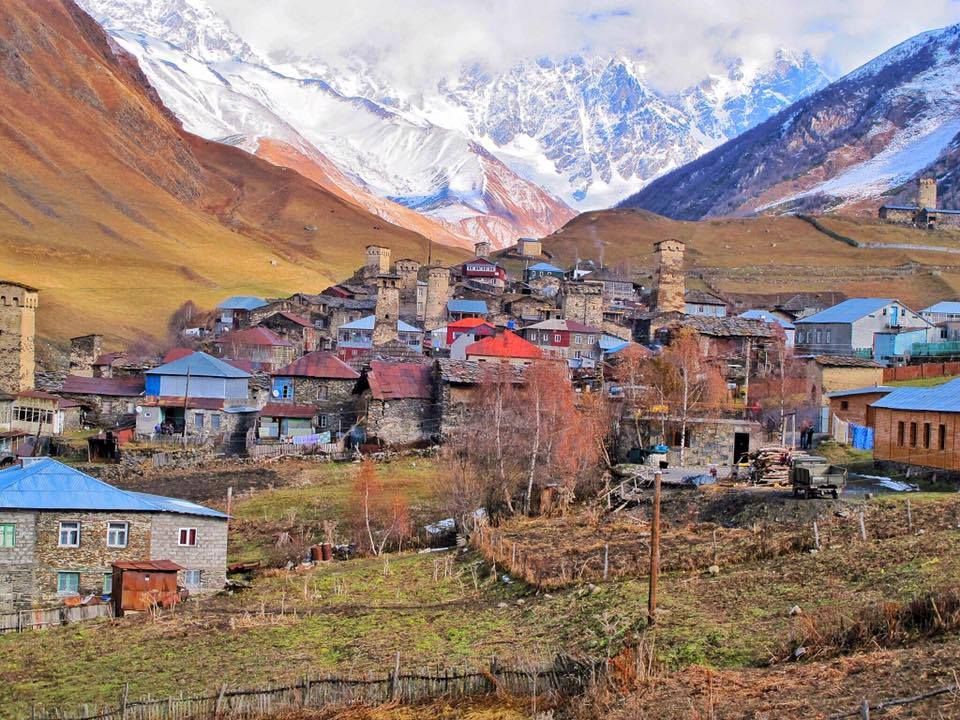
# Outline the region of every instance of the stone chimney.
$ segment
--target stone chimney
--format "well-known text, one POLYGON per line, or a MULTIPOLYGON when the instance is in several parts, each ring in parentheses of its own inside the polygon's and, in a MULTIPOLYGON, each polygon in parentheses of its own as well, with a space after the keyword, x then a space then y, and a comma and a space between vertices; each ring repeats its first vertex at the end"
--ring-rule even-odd
POLYGON ((448 268, 436 266, 428 268, 427 292, 425 304, 425 314, 424 325, 426 330, 433 330, 443 325, 446 305, 448 299, 450 278, 448 268))
POLYGON ((486 241, 481 241, 474 244, 475 255, 480 258, 488 258, 491 253, 491 246, 490 242, 486 241))
POLYGON ((93 366, 96 360, 102 353, 102 336, 94 334, 71 338, 70 343, 69 374, 82 377, 93 377, 93 366))
POLYGON ((685 309, 684 296, 685 292, 684 256, 685 246, 682 241, 675 239, 665 239, 654 244, 656 259, 655 294, 654 308, 661 313, 674 312, 683 313, 685 309))
POLYGON ((379 346, 391 340, 398 339, 397 324, 399 320, 399 277, 391 274, 381 274, 376 277, 377 289, 375 312, 375 321, 373 333, 373 346, 379 346))
POLYGON ((918 206, 922 209, 924 208, 937 209, 937 186, 935 178, 922 178, 919 180, 918 197, 918 206))

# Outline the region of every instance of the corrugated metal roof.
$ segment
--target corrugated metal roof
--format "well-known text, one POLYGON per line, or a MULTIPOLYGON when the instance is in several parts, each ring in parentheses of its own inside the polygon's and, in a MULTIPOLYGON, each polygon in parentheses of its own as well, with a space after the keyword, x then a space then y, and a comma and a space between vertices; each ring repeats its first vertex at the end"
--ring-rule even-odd
POLYGON ((135 397, 144 393, 145 387, 144 377, 122 377, 108 378, 71 376, 65 377, 61 392, 68 394, 109 396, 118 397, 135 397))
POLYGON ((820 355, 813 358, 817 365, 828 367, 848 367, 871 368, 879 368, 884 367, 871 359, 854 356, 820 355))
POLYGON ((261 417, 302 418, 311 418, 319 412, 314 406, 293 404, 277 403, 269 403, 260 410, 261 417))
POLYGON ((895 391, 897 388, 890 386, 875 385, 857 388, 837 391, 826 393, 826 397, 831 398, 836 398, 868 394, 879 393, 889 393, 895 391))
POLYGON ((919 206, 901 205, 885 204, 881 206, 881 209, 895 210, 910 211, 919 211, 919 206))
POLYGON ((112 567, 123 570, 150 572, 176 572, 186 569, 169 560, 155 560, 153 561, 122 561, 112 563, 112 567))
POLYGON ((322 351, 316 351, 307 354, 294 362, 273 372, 273 376, 308 377, 326 379, 339 379, 350 380, 357 379, 361 376, 355 370, 331 353, 322 351))
MULTIPOLYGON (((375 323, 375 315, 370 315, 340 326, 341 329, 373 330, 375 323)), ((401 320, 397 320, 397 328, 399 332, 422 332, 422 330, 406 323, 401 320)))
POLYGON ((797 320, 797 324, 826 323, 852 323, 873 313, 878 312, 887 306, 898 301, 890 298, 851 298, 813 315, 797 320))
POLYGON ((960 301, 941 301, 921 311, 921 313, 932 313, 955 314, 960 314, 960 301))
POLYGON ((524 330, 528 330, 565 331, 588 334, 598 334, 603 332, 601 329, 581 323, 577 321, 560 319, 552 319, 539 322, 525 327, 524 330))
POLYGON ((742 313, 738 316, 745 319, 760 320, 769 323, 774 323, 778 324, 785 329, 795 329, 795 325, 787 321, 774 315, 768 311, 760 309, 752 309, 742 313))
POLYGON ((251 296, 231 296, 219 304, 216 308, 224 310, 242 310, 251 311, 266 306, 268 303, 262 298, 251 296))
POLYGON ((563 274, 564 270, 553 265, 549 263, 544 262, 540 262, 526 268, 528 271, 557 272, 562 272, 563 274))
POLYGON ((225 346, 234 345, 247 346, 291 347, 292 343, 278 335, 267 327, 259 326, 230 332, 224 335, 216 341, 216 345, 225 346))
POLYGON ((543 357, 541 350, 533 344, 510 331, 504 331, 501 335, 485 338, 466 347, 465 352, 468 358, 472 356, 524 359, 539 359, 543 357))
POLYGON ((250 374, 239 369, 221 360, 202 352, 196 352, 174 361, 146 371, 147 375, 166 375, 185 376, 189 374, 198 377, 249 378, 250 374))
POLYGON ((184 500, 123 490, 115 487, 50 458, 43 458, 32 462, 22 467, 18 465, 0 472, 0 509, 47 510, 159 512, 219 518, 226 519, 226 515, 215 510, 184 500))
POLYGON ((367 379, 374 399, 382 400, 399 399, 432 399, 432 392, 431 381, 432 369, 430 365, 415 363, 391 363, 374 360, 367 375, 367 379))
POLYGON ((872 407, 897 410, 907 410, 945 412, 960 412, 960 377, 935 387, 906 387, 897 389, 872 404, 872 407))
POLYGON ((447 307, 448 311, 462 313, 474 313, 485 314, 489 311, 486 302, 481 300, 456 299, 448 300, 447 307))

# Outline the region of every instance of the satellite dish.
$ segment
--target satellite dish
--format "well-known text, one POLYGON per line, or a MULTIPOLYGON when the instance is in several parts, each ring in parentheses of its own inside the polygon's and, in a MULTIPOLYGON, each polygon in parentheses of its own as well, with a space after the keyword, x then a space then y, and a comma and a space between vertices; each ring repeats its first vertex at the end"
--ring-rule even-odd
POLYGON ((280 398, 280 392, 278 389, 274 389, 271 394, 272 394, 272 397, 276 398, 280 398))
POLYGON ((143 407, 139 405, 138 404, 135 408, 136 415, 137 414, 141 414, 143 411, 143 407))

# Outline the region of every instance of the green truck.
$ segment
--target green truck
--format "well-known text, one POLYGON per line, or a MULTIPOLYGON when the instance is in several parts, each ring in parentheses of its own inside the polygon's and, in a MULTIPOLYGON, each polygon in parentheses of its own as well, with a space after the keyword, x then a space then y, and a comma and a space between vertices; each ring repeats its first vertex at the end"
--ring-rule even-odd
POLYGON ((818 456, 800 456, 792 460, 790 477, 794 497, 804 497, 808 499, 830 497, 836 499, 845 486, 847 478, 847 470, 841 467, 830 464, 826 458, 818 456))

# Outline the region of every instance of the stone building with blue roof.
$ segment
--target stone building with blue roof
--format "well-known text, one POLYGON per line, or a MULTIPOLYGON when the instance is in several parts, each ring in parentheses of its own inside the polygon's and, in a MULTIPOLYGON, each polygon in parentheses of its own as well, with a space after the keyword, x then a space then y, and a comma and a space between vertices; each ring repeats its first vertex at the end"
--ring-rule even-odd
POLYGON ((885 332, 923 329, 933 338, 934 328, 928 321, 899 301, 891 298, 851 298, 812 315, 796 321, 795 347, 798 355, 817 355, 873 357, 875 334, 885 332))
POLYGON ((194 593, 221 590, 226 580, 227 540, 227 515, 189 501, 119 489, 50 458, 35 458, 0 471, 0 612, 56 605, 71 596, 108 595, 112 592, 112 563, 125 561, 170 560, 185 569, 179 573, 178 583, 194 593))

